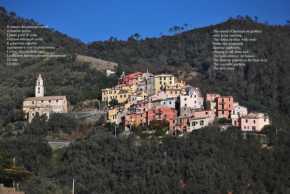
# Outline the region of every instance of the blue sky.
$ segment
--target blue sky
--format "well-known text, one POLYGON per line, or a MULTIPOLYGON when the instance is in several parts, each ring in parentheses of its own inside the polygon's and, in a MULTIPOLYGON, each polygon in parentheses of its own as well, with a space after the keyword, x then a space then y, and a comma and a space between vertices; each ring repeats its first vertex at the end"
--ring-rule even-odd
POLYGON ((0 5, 5 7, 9 11, 15 11, 19 16, 29 19, 33 19, 41 24, 47 25, 52 28, 70 36, 81 40, 86 43, 98 40, 108 40, 110 36, 116 37, 125 41, 132 34, 139 33, 141 38, 152 37, 159 37, 161 31, 164 35, 169 34, 168 29, 174 25, 181 26, 187 23, 194 28, 203 27, 212 24, 216 24, 226 20, 230 17, 249 15, 251 17, 258 16, 261 22, 268 20, 270 24, 285 24, 286 20, 290 20, 290 0, 222 0, 202 0, 198 1, 192 0, 116 0, 51 0, 47 1, 43 0, 1 0, 0 5))

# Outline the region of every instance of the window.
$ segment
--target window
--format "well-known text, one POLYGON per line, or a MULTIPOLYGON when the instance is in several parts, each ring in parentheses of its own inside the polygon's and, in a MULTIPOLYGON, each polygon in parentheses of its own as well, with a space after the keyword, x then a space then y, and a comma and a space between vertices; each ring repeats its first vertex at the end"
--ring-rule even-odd
POLYGON ((229 98, 229 101, 231 101, 231 98, 229 98))
POLYGON ((204 113, 207 115, 208 115, 208 112, 204 113))
POLYGON ((248 119, 246 119, 245 122, 248 123, 248 119))
POLYGON ((38 82, 38 85, 40 85, 40 82, 38 82))
POLYGON ((164 80, 166 80, 166 77, 164 77, 164 80))
POLYGON ((167 116, 168 115, 164 114, 164 117, 167 118, 167 116))
POLYGON ((264 122, 266 122, 266 119, 264 119, 264 122))
POLYGON ((173 118, 172 123, 175 123, 175 119, 174 120, 173 118))
POLYGON ((187 98, 184 98, 184 101, 187 101, 187 98))
POLYGON ((234 125, 237 126, 237 121, 234 121, 234 125))
POLYGON ((169 93, 172 94, 172 91, 169 93))
POLYGON ((132 116, 129 117, 132 119, 132 116))
POLYGON ((172 104, 170 100, 169 103, 170 104, 172 104))
POLYGON ((35 113, 33 111, 32 116, 35 116, 35 113))
POLYGON ((256 127, 254 126, 252 126, 252 130, 255 131, 256 131, 256 127))
POLYGON ((177 94, 177 91, 175 91, 175 94, 177 94))
POLYGON ((160 81, 162 81, 162 77, 160 77, 160 81))
POLYGON ((120 98, 122 98, 122 95, 120 95, 120 98))
POLYGON ((41 103, 43 103, 43 100, 41 100, 41 103))
POLYGON ((256 120, 253 120, 254 125, 256 122, 256 120))
POLYGON ((172 81, 170 81, 170 84, 172 84, 172 81))
POLYGON ((162 85, 162 81, 160 81, 160 85, 162 85))
POLYGON ((58 100, 55 101, 58 102, 58 100))
POLYGON ((163 102, 163 105, 165 105, 165 102, 163 102))
POLYGON ((224 113, 224 111, 222 111, 222 116, 224 113))
POLYGON ((40 87, 38 87, 38 93, 40 93, 40 87))
POLYGON ((196 95, 194 95, 194 98, 196 98, 196 95))
POLYGON ((196 104, 196 101, 193 102, 196 104))
POLYGON ((185 107, 187 107, 187 104, 185 104, 185 107))
POLYGON ((244 129, 247 129, 247 126, 244 126, 244 129))
POLYGON ((172 80, 172 77, 170 77, 170 80, 172 80))
POLYGON ((34 104, 34 101, 32 101, 32 104, 34 104))
POLYGON ((124 98, 126 98, 126 94, 125 93, 124 98))
POLYGON ((192 98, 192 95, 190 95, 190 98, 192 98))
POLYGON ((201 120, 200 123, 201 126, 205 125, 204 124, 204 120, 201 120))

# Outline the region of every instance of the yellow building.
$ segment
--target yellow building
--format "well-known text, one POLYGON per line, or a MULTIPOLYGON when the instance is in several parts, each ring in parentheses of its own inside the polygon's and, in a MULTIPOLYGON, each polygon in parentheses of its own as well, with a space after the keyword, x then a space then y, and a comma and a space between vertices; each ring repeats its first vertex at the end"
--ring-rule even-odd
POLYGON ((167 86, 165 90, 165 92, 166 94, 171 96, 176 97, 180 96, 184 90, 183 88, 177 85, 175 86, 167 86))
POLYGON ((128 103, 125 104, 117 105, 113 107, 110 107, 108 111, 108 119, 111 123, 115 123, 118 124, 122 121, 122 117, 126 115, 127 111, 130 106, 130 104, 128 103))
POLYGON ((114 88, 107 88, 102 90, 102 101, 104 101, 108 103, 113 99, 119 100, 118 101, 118 103, 125 103, 131 95, 132 91, 130 88, 122 89, 116 87, 114 88))
POLYGON ((159 75, 156 75, 155 78, 155 92, 158 93, 164 89, 166 87, 164 86, 169 86, 173 87, 175 84, 174 80, 174 76, 170 74, 163 74, 159 75))

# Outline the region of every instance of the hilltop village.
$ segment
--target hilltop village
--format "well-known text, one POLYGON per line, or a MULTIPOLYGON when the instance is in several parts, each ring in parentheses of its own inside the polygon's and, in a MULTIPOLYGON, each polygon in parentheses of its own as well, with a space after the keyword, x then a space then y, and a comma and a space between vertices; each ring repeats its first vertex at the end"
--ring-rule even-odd
MULTIPOLYGON (((146 73, 138 72, 127 75, 123 72, 119 79, 119 83, 115 87, 102 89, 102 102, 107 105, 107 123, 112 123, 124 127, 124 131, 131 131, 132 127, 143 127, 143 130, 149 128, 154 130, 154 126, 162 125, 163 130, 168 134, 172 134, 176 131, 183 132, 190 132, 210 125, 217 124, 223 129, 233 126, 244 131, 259 132, 266 125, 270 125, 269 117, 266 113, 252 112, 248 114, 247 107, 241 106, 239 102, 235 102, 233 96, 222 96, 217 93, 207 93, 203 95, 198 87, 191 86, 169 74, 153 75, 147 71, 146 73)), ((52 113, 68 113, 68 103, 65 96, 44 96, 44 87, 42 77, 40 73, 36 81, 35 92, 35 97, 30 97, 24 100, 23 105, 23 109, 26 118, 30 123, 37 113, 40 115, 45 115, 49 118, 52 113)))
POLYGON ((108 109, 107 122, 114 123, 118 125, 122 124, 125 125, 125 131, 131 130, 132 126, 139 126, 152 127, 151 123, 166 121, 166 133, 174 133, 175 131, 186 132, 190 132, 216 123, 225 128, 233 126, 244 131, 249 131, 256 132, 261 131, 265 125, 270 125, 269 117, 266 113, 252 112, 248 114, 247 107, 241 106, 239 102, 235 102, 233 96, 222 96, 217 93, 207 93, 203 95, 199 88, 191 86, 169 74, 153 75, 147 71, 146 73, 138 72, 127 75, 123 72, 116 87, 102 89, 102 101, 107 103, 108 109))

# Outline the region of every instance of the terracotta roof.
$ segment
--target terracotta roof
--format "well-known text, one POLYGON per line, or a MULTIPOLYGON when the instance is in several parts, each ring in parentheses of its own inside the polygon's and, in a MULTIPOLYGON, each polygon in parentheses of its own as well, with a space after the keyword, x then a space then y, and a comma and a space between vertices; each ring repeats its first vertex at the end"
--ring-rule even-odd
POLYGON ((62 100, 67 97, 63 96, 45 96, 43 97, 30 97, 24 100, 25 101, 40 100, 62 100))

